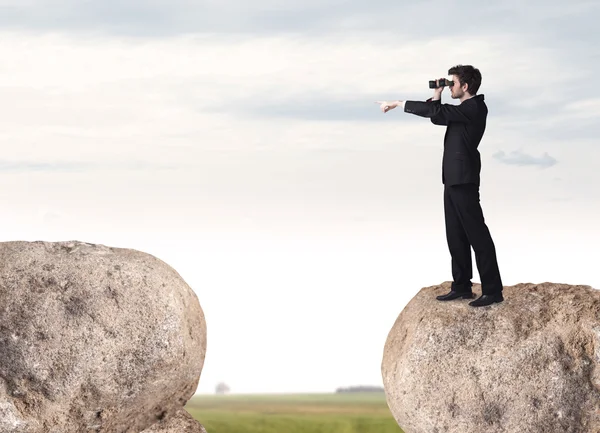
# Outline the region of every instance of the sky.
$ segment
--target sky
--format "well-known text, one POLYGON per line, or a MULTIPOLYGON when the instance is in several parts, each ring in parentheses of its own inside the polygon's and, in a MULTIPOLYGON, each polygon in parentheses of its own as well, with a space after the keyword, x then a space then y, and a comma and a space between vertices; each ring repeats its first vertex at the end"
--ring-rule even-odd
MULTIPOLYGON (((472 1, 418 2, 338 0, 242 0, 131 0, 0 0, 0 187, 2 241, 81 241, 144 251, 170 264, 196 293, 207 319, 208 347, 197 393, 212 393, 217 383, 224 380, 234 393, 332 392, 339 386, 382 385, 380 368, 386 336, 405 305, 424 287, 451 281, 451 263, 445 236, 441 166, 445 128, 398 109, 383 114, 374 100, 425 100, 433 95, 427 81, 444 76, 454 64, 471 64, 482 71, 481 89, 489 111, 486 131, 481 143, 481 205, 496 248, 503 285, 550 282, 589 285, 599 289, 600 199, 600 99, 596 86, 600 60, 597 1, 472 1)), ((445 90, 441 102, 458 105, 445 90)), ((474 259, 473 283, 481 283, 474 259)))

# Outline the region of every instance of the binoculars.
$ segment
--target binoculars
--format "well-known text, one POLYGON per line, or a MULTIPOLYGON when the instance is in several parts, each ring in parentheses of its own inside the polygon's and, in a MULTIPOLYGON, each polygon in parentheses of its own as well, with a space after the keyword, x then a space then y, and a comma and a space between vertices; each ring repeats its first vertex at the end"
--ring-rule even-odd
POLYGON ((444 78, 440 78, 442 79, 439 79, 439 86, 436 86, 436 81, 434 80, 429 81, 429 88, 434 89, 432 88, 437 88, 447 86, 451 86, 455 83, 451 80, 448 80, 444 78))

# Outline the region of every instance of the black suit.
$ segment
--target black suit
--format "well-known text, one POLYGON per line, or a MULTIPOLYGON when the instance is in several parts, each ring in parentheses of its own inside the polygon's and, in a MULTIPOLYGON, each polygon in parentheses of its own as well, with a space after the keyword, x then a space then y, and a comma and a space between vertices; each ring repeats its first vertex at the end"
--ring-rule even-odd
POLYGON ((471 245, 475 253, 476 261, 481 280, 482 294, 494 294, 502 291, 502 283, 498 267, 495 247, 488 228, 485 223, 481 207, 479 194, 481 162, 478 146, 485 131, 488 111, 483 95, 475 95, 458 105, 442 104, 441 100, 413 101, 405 101, 404 111, 419 116, 429 118, 433 124, 446 126, 442 167, 442 182, 444 186, 444 203, 446 234, 452 261, 453 284, 452 289, 461 292, 470 292, 472 273, 471 245))

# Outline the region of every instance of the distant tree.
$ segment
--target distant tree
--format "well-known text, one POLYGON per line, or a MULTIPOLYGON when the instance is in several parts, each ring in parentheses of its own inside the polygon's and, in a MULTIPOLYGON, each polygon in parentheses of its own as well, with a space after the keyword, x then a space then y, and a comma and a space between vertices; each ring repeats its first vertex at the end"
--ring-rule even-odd
POLYGON ((342 393, 363 392, 384 392, 384 388, 383 387, 375 386, 354 386, 350 387, 342 388, 337 388, 336 393, 342 393))
POLYGON ((219 383, 218 383, 215 390, 216 394, 226 394, 230 392, 230 388, 226 383, 222 382, 221 382, 219 383))

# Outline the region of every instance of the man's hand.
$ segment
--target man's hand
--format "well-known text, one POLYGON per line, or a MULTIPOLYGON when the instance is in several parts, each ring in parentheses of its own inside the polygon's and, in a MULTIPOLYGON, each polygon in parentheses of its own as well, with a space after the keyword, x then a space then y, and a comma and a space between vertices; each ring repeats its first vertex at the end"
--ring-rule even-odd
POLYGON ((436 88, 434 90, 434 95, 432 99, 435 100, 439 100, 441 97, 441 95, 446 86, 440 87, 437 87, 438 85, 439 86, 439 81, 442 79, 437 79, 439 80, 436 80, 436 88))
POLYGON ((381 111, 385 113, 401 105, 402 101, 375 101, 375 103, 380 104, 381 111))

